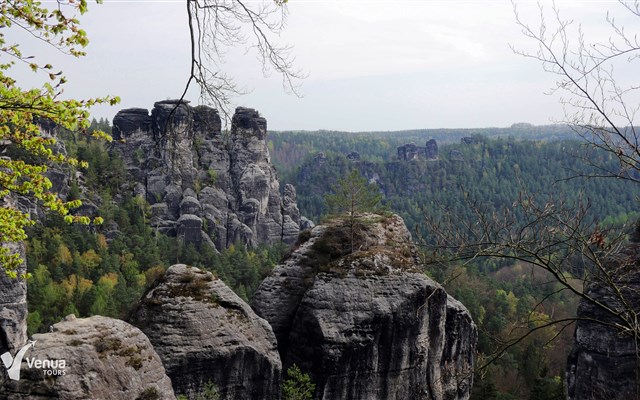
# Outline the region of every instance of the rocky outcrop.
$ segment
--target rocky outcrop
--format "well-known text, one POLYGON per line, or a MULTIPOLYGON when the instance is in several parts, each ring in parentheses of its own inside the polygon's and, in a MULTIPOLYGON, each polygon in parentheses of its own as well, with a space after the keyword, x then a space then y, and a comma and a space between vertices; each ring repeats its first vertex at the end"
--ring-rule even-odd
MULTIPOLYGON (((0 266, 0 354, 7 352, 14 355, 27 341, 27 323, 26 319, 27 315, 27 287, 25 278, 21 277, 26 273, 26 266, 24 262, 16 270, 17 277, 13 278, 8 276, 5 272, 2 266, 0 266)), ((23 243, 3 243, 2 247, 7 248, 11 254, 19 254, 24 261, 25 254, 25 248, 23 243)), ((4 366, 0 366, 0 383, 7 378, 4 366)))
POLYGON ((274 332, 266 321, 260 318, 220 280, 208 272, 183 265, 173 265, 166 273, 163 279, 145 295, 137 309, 132 313, 132 322, 146 334, 161 358, 177 393, 192 396, 200 393, 208 382, 214 383, 223 399, 280 399, 281 368, 274 332))
POLYGON ((630 334, 612 326, 634 326, 637 316, 637 311, 640 306, 640 272, 636 269, 640 258, 640 236, 638 230, 623 253, 609 262, 610 278, 603 280, 595 279, 587 288, 585 294, 600 304, 585 300, 580 302, 577 312, 577 320, 573 346, 568 359, 566 374, 569 400, 628 399, 640 399, 640 378, 638 374, 638 341, 630 334), (613 314, 621 314, 622 319, 613 314))
POLYGON ((361 157, 359 152, 355 151, 349 152, 346 156, 348 160, 353 162, 360 161, 361 157))
POLYGON ((124 400, 175 399, 170 380, 167 376, 160 360, 146 336, 138 329, 122 321, 99 316, 83 319, 76 319, 72 315, 63 321, 54 325, 51 333, 33 335, 33 347, 28 349, 23 359, 20 380, 10 380, 0 392, 0 399, 29 399, 34 400, 57 399, 69 400, 84 399, 120 399, 124 400))
POLYGON ((252 109, 238 107, 233 117, 229 135, 222 135, 220 116, 216 110, 205 106, 190 107, 186 101, 158 101, 149 115, 147 110, 138 108, 122 110, 113 119, 113 151, 121 155, 131 179, 126 188, 151 203, 151 225, 160 232, 179 236, 189 243, 212 245, 221 250, 238 241, 248 245, 271 244, 281 241, 293 243, 299 231, 301 217, 296 205, 291 203, 292 196, 283 201, 276 172, 270 161, 266 140, 266 120, 252 109))
POLYGON ((413 143, 408 143, 398 147, 397 150, 397 154, 398 160, 402 161, 425 160, 434 160, 438 159, 438 147, 437 143, 435 139, 431 139, 426 142, 425 147, 420 147, 413 143))
POLYGON ((427 159, 437 159, 438 157, 438 147, 437 143, 435 139, 431 139, 426 142, 425 151, 425 155, 427 159))
POLYGON ((449 159, 453 161, 464 161, 464 157, 463 153, 459 151, 454 149, 449 152, 449 159))
POLYGON ((317 386, 315 399, 469 399, 472 381, 473 357, 477 336, 476 327, 466 309, 446 293, 443 288, 421 272, 410 234, 399 216, 366 215, 357 221, 352 231, 348 221, 336 220, 317 226, 303 235, 295 250, 259 287, 251 303, 256 312, 270 323, 278 340, 278 346, 285 367, 296 364, 304 371, 310 373, 317 386))
POLYGON ((409 143, 398 147, 397 150, 398 159, 404 161, 410 161, 419 159, 419 150, 418 146, 414 143, 409 143))

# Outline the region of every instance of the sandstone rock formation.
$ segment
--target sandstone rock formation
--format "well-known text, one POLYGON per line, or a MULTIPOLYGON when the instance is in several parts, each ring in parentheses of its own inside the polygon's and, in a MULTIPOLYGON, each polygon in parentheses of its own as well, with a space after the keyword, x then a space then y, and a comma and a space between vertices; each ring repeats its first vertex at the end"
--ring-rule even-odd
POLYGON ((355 151, 352 151, 346 155, 347 159, 354 162, 356 161, 360 161, 361 157, 359 152, 355 151))
POLYGON ((621 257, 609 265, 613 285, 593 281, 587 288, 586 295, 600 302, 601 306, 585 300, 580 301, 577 313, 578 319, 574 336, 574 343, 568 359, 566 375, 569 400, 626 399, 640 399, 640 379, 638 368, 637 339, 628 333, 624 334, 620 329, 613 328, 612 324, 622 324, 620 319, 604 309, 606 307, 634 321, 640 301, 640 274, 637 269, 637 264, 640 259, 640 232, 636 231, 621 257), (630 306, 623 305, 622 299, 630 306))
POLYGON ((442 287, 420 272, 410 234, 399 216, 366 215, 352 232, 347 221, 337 220, 317 226, 303 236, 294 251, 259 287, 251 303, 255 311, 270 323, 278 340, 278 346, 285 368, 296 363, 304 372, 309 372, 317 386, 316 399, 469 399, 472 381, 473 357, 477 336, 476 327, 466 309, 446 293, 442 287), (351 254, 351 240, 358 251, 351 254))
POLYGON ((431 139, 426 142, 425 147, 420 147, 413 143, 408 143, 398 147, 397 152, 398 159, 402 161, 425 160, 434 160, 438 159, 438 147, 437 143, 435 139, 431 139))
POLYGON ((161 232, 179 236, 189 243, 214 245, 219 251, 238 241, 251 246, 263 243, 270 244, 281 241, 292 244, 297 237, 301 218, 295 202, 295 188, 286 188, 288 201, 283 202, 276 172, 270 161, 266 140, 266 121, 253 109, 237 108, 232 120, 231 130, 228 136, 222 134, 220 116, 216 110, 205 106, 190 107, 187 103, 169 100, 156 102, 150 115, 146 109, 134 108, 120 111, 113 119, 113 150, 124 160, 130 179, 127 189, 151 203, 151 225, 161 232))
POLYGON ((280 399, 281 363, 274 334, 267 322, 260 318, 236 295, 221 281, 208 272, 183 265, 173 265, 166 273, 162 281, 148 292, 132 315, 132 322, 146 333, 161 358, 174 386, 176 393, 191 396, 200 393, 208 382, 214 383, 223 399, 280 399))
POLYGON ((438 157, 438 147, 437 143, 435 139, 431 139, 426 142, 425 151, 425 155, 427 159, 437 159, 438 157))
MULTIPOLYGON (((16 272, 19 276, 15 278, 10 278, 0 266, 0 300, 0 355, 7 351, 14 355, 27 341, 27 324, 26 320, 27 314, 27 287, 25 279, 21 277, 26 271, 26 266, 24 262, 18 268, 16 272)), ((3 243, 2 246, 8 249, 13 254, 19 254, 24 261, 25 253, 25 247, 23 243, 3 243)), ((0 363, 0 383, 6 379, 6 371, 0 363)))
POLYGON ((146 336, 138 329, 122 321, 99 316, 83 319, 76 319, 72 315, 62 322, 55 324, 51 333, 33 335, 34 345, 25 354, 22 365, 20 381, 10 380, 0 392, 0 399, 23 399, 42 400, 55 398, 65 400, 90 399, 119 399, 126 400, 175 399, 170 380, 167 376, 160 360, 146 336), (43 360, 40 365, 32 360, 43 360), (44 361, 52 363, 48 365, 44 361))

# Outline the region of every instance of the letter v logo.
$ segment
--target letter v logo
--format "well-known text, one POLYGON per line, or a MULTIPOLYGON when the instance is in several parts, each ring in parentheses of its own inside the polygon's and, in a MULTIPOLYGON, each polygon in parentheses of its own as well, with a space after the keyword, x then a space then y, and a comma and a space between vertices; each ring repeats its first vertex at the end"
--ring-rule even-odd
POLYGON ((33 347, 36 341, 29 341, 29 343, 21 348, 14 358, 8 351, 0 356, 0 358, 7 369, 8 374, 10 379, 15 380, 20 380, 20 369, 23 358, 27 350, 31 347, 33 347))

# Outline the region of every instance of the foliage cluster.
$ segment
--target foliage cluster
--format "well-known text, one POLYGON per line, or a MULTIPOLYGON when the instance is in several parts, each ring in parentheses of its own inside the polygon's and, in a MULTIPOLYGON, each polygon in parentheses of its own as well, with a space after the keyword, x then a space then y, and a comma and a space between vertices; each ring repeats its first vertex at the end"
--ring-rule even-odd
POLYGON ((316 386, 312 381, 308 374, 302 372, 296 364, 294 364, 287 369, 287 379, 283 382, 282 393, 283 400, 312 400, 314 391, 316 386))
MULTIPOLYGON (((52 163, 72 166, 86 167, 86 163, 53 150, 57 140, 45 132, 42 126, 54 124, 67 129, 83 131, 89 127, 89 107, 102 103, 116 104, 120 99, 107 97, 82 100, 62 100, 61 96, 66 79, 61 71, 56 71, 53 66, 25 53, 22 44, 8 42, 5 29, 28 31, 35 40, 39 40, 71 56, 79 57, 85 54, 82 50, 88 43, 86 32, 80 28, 76 13, 82 14, 87 11, 87 0, 74 0, 60 3, 52 11, 44 7, 40 2, 27 0, 14 0, 0 3, 0 24, 4 29, 0 33, 0 101, 0 148, 11 150, 9 154, 0 158, 0 197, 4 203, 0 210, 0 242, 18 242, 26 239, 25 228, 33 224, 29 214, 19 209, 7 197, 11 195, 22 195, 34 200, 42 207, 62 215, 66 222, 91 223, 87 216, 72 216, 69 211, 81 205, 80 200, 65 201, 51 190, 52 184, 46 175, 48 165, 52 163), (41 87, 23 89, 12 76, 13 68, 18 66, 30 68, 37 80, 41 80, 41 87)), ((9 276, 16 277, 16 267, 22 262, 18 254, 10 254, 8 249, 0 246, 0 265, 9 276)), ((109 135, 96 129, 94 135, 109 140, 109 135)), ((101 219, 97 218, 93 222, 100 223, 101 219)))

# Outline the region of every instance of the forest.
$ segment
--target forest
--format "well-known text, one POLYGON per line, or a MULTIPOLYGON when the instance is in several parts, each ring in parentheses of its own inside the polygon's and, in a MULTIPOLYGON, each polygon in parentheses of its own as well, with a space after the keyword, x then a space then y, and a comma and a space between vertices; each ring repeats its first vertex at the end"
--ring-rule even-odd
MULTIPOLYGON (((319 223, 328 213, 324 199, 332 185, 351 171, 359 171, 383 197, 385 208, 403 217, 419 245, 428 239, 424 213, 451 212, 463 219, 472 219, 470 200, 491 212, 510 206, 524 193, 564 198, 569 204, 588 203, 590 217, 604 226, 632 224, 639 214, 632 213, 639 191, 621 181, 581 178, 589 172, 579 157, 590 150, 577 141, 568 139, 553 126, 548 134, 537 127, 529 139, 525 132, 510 136, 503 131, 497 136, 485 131, 475 132, 471 144, 452 139, 440 146, 438 159, 405 161, 397 158, 396 145, 407 138, 389 133, 373 138, 369 136, 330 134, 323 140, 322 133, 292 134, 271 131, 269 138, 274 163, 283 171, 280 184, 291 183, 296 186, 301 213, 319 223), (354 151, 360 152, 360 160, 349 159, 345 155, 354 151)), ((32 278, 28 281, 29 333, 42 332, 69 313, 80 316, 103 315, 124 318, 151 284, 173 263, 185 263, 212 271, 221 278, 241 297, 248 300, 259 284, 271 271, 286 251, 284 246, 249 248, 237 244, 218 254, 207 248, 199 249, 153 231, 148 225, 149 205, 141 198, 117 191, 126 174, 122 162, 109 152, 104 142, 67 132, 60 135, 69 155, 88 162, 90 167, 71 183, 69 199, 93 200, 104 220, 103 225, 81 226, 66 224, 61 216, 52 215, 29 230, 27 262, 32 278), (121 234, 113 235, 109 228, 115 221, 121 234)), ((474 399, 562 399, 564 369, 574 330, 550 328, 515 342, 526 329, 554 318, 575 316, 577 299, 565 294, 551 295, 559 289, 553 279, 525 264, 502 260, 483 260, 464 264, 439 266, 425 264, 424 272, 443 284, 449 293, 466 305, 479 328, 479 354, 474 399)), ((110 130, 108 120, 93 121, 92 129, 110 130)), ((607 160, 607 154, 596 152, 589 155, 607 160)), ((452 137, 467 137, 465 131, 452 137)))
MULTIPOLYGON (((634 212, 640 190, 624 180, 588 178, 595 172, 584 160, 598 161, 614 170, 619 167, 617 159, 610 154, 587 146, 556 127, 549 127, 549 132, 538 126, 530 136, 517 130, 511 135, 508 130, 476 130, 471 137, 468 131, 457 132, 440 146, 438 159, 399 160, 394 147, 404 142, 390 133, 378 140, 354 135, 330 135, 325 143, 319 137, 321 133, 271 134, 273 148, 283 145, 274 161, 285 173, 284 181, 295 185, 298 191, 298 203, 303 214, 316 221, 325 218, 328 210, 322 196, 330 186, 353 170, 357 170, 382 193, 387 208, 403 217, 418 244, 426 245, 429 239, 427 216, 440 213, 451 213, 462 223, 475 221, 475 212, 481 210, 488 215, 512 208, 524 197, 531 196, 541 201, 562 202, 570 208, 584 207, 587 217, 603 227, 622 226, 633 227, 640 213, 634 212), (302 163, 291 169, 289 162, 302 156, 302 163), (347 157, 354 150, 360 154, 359 160, 347 157)), ((485 258, 455 265, 425 265, 425 272, 444 285, 448 292, 465 304, 479 328, 479 360, 473 399, 562 399, 566 361, 573 339, 573 326, 547 328, 520 340, 523 334, 554 319, 575 317, 577 298, 566 293, 550 275, 527 264, 506 259, 485 258)), ((433 137, 429 130, 425 135, 411 138, 420 144, 433 137)), ((576 262, 575 275, 579 278, 583 272, 576 262)))

